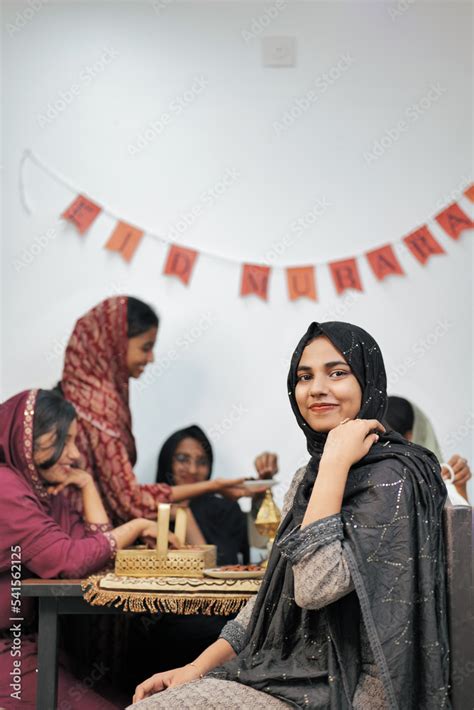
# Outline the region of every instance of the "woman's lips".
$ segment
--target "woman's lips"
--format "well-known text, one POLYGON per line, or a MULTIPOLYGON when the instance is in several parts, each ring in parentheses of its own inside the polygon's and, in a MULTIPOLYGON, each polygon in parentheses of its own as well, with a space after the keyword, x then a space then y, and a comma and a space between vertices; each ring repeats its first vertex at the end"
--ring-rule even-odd
POLYGON ((334 410, 339 406, 336 404, 324 404, 316 405, 317 404, 310 406, 310 410, 313 412, 318 413, 324 413, 329 412, 334 410))

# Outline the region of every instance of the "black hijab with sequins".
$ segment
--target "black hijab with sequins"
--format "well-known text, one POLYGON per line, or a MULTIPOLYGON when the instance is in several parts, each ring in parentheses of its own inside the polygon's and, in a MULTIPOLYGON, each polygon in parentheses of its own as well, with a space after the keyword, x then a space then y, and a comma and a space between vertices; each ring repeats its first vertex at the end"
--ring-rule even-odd
POLYGON ((304 609, 296 605, 292 564, 278 549, 282 539, 301 524, 318 471, 326 436, 311 429, 300 414, 295 398, 296 372, 304 347, 316 337, 325 335, 346 359, 362 389, 362 407, 357 417, 382 420, 386 406, 386 374, 380 349, 372 337, 362 329, 345 322, 312 323, 292 356, 288 382, 290 402, 298 423, 305 435, 311 459, 296 493, 291 510, 281 524, 247 630, 246 645, 237 657, 214 672, 219 677, 240 682, 279 698, 295 708, 347 710, 351 707, 362 666, 360 640, 363 623, 384 690, 388 710, 448 710, 448 655, 443 544, 441 519, 446 493, 438 462, 431 452, 410 443, 394 432, 387 432, 349 472, 341 513, 344 529, 343 550, 355 590, 321 610, 304 609))

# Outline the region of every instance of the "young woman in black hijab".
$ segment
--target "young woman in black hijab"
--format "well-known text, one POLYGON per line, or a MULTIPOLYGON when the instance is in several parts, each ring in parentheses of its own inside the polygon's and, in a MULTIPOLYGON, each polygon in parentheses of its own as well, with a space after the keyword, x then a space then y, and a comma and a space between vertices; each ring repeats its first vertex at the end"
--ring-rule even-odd
POLYGON ((141 709, 206 708, 213 697, 218 697, 222 707, 283 708, 287 707, 341 710, 448 710, 448 656, 443 548, 441 517, 446 495, 438 462, 431 453, 381 426, 387 401, 385 368, 378 345, 368 333, 346 322, 312 323, 295 350, 288 379, 288 393, 294 414, 307 439, 310 463, 296 474, 285 501, 284 516, 259 593, 222 632, 221 638, 189 665, 153 676, 136 688, 135 700, 141 709))

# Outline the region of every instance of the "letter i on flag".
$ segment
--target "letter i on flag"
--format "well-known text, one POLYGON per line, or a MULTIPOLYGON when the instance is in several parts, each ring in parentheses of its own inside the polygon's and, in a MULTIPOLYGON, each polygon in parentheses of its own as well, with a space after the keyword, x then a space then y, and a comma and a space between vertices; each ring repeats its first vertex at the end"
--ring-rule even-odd
POLYGON ((145 232, 124 222, 118 222, 114 231, 105 245, 105 248, 109 250, 119 252, 125 261, 130 262, 145 232))
POLYGON ((82 195, 78 195, 71 205, 62 213, 61 217, 75 225, 80 234, 84 234, 92 224, 100 212, 102 208, 86 197, 82 195))
POLYGON ((268 294, 268 284, 270 272, 270 267, 258 265, 247 264, 243 264, 240 296, 255 295, 263 300, 267 300, 268 294))
POLYGON ((356 259, 352 258, 350 259, 333 262, 329 264, 330 269, 335 287, 338 294, 342 294, 346 290, 351 288, 356 290, 363 291, 361 282, 357 266, 356 259))
POLYGON ((306 267, 295 267, 286 269, 287 275, 287 282, 289 299, 293 301, 303 297, 316 301, 317 299, 315 281, 314 267, 310 266, 306 267))
POLYGON ((457 240, 463 230, 474 228, 474 224, 468 215, 464 213, 457 203, 453 203, 435 217, 436 220, 447 234, 453 239, 457 240))
POLYGON ((190 279, 196 258, 198 253, 194 250, 188 249, 175 245, 171 245, 170 248, 165 266, 164 273, 167 275, 177 276, 186 286, 188 284, 190 279))

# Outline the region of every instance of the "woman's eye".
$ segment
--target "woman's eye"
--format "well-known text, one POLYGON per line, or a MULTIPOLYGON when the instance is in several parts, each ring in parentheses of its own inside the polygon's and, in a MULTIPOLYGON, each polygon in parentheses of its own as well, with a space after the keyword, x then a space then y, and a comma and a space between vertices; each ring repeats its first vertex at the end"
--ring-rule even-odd
POLYGON ((297 382, 302 381, 308 381, 311 379, 311 375, 309 374, 302 374, 304 375, 299 375, 297 378, 297 382))
POLYGON ((341 377, 342 376, 349 374, 347 371, 338 370, 331 372, 331 376, 341 377))

